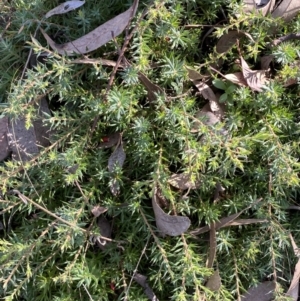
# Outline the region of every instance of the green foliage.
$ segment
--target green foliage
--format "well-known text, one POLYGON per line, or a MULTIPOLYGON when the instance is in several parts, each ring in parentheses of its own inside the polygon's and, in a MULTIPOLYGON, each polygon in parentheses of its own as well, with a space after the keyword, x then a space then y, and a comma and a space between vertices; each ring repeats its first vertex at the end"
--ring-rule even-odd
MULTIPOLYGON (((254 38, 242 41, 240 52, 255 65, 258 57, 270 52, 266 46, 270 39, 268 32, 277 22, 268 17, 236 15, 240 8, 239 4, 232 0, 186 1, 144 1, 140 3, 135 25, 145 6, 149 9, 147 16, 139 24, 125 54, 131 65, 118 72, 109 93, 105 94, 112 67, 102 65, 72 64, 74 58, 59 56, 50 49, 40 33, 31 38, 39 25, 56 37, 59 44, 82 36, 128 8, 132 1, 88 1, 78 10, 43 21, 43 15, 59 3, 44 0, 4 2, 0 20, 10 20, 10 26, 5 30, 1 21, 0 54, 0 113, 13 119, 23 113, 29 128, 37 116, 37 109, 30 104, 39 97, 47 95, 52 113, 43 120, 54 132, 51 146, 42 150, 36 158, 24 163, 8 160, 0 163, 0 203, 2 228, 0 232, 0 295, 5 301, 26 300, 147 300, 142 288, 131 280, 136 270, 148 277, 149 284, 160 300, 198 300, 203 293, 208 300, 234 300, 249 287, 267 278, 276 280, 278 299, 286 290, 287 282, 291 280, 295 261, 288 234, 292 232, 297 242, 299 238, 299 214, 286 210, 292 203, 299 204, 299 153, 299 86, 285 87, 280 79, 287 79, 290 74, 299 79, 299 66, 293 63, 298 57, 296 43, 286 42, 273 49, 277 64, 274 78, 261 93, 254 93, 247 87, 238 87, 225 81, 215 74, 214 87, 222 92, 221 101, 227 105, 224 123, 213 128, 201 123, 199 133, 192 132, 195 112, 202 108, 206 101, 197 96, 185 68, 199 66, 201 73, 211 72, 209 66, 222 57, 223 62, 222 73, 236 72, 235 61, 239 55, 236 47, 227 53, 219 55, 213 48, 217 40, 212 34, 205 38, 206 29, 184 27, 191 24, 216 24, 224 13, 228 19, 227 25, 214 33, 236 28, 247 32, 254 38), (205 233, 196 238, 188 233, 177 237, 159 237, 151 204, 152 188, 158 182, 162 193, 171 204, 172 211, 189 217, 192 221, 191 229, 206 225, 244 209, 260 197, 262 201, 244 212, 242 217, 266 219, 267 223, 225 228, 217 231, 217 255, 215 265, 220 271, 222 286, 218 292, 211 292, 204 284, 213 271, 206 267, 208 247, 205 233), (120 195, 111 194, 112 176, 107 167, 112 149, 99 148, 99 144, 107 135, 121 131, 126 158, 124 166, 115 170, 114 176, 120 187, 120 195), (113 225, 113 241, 108 243, 104 251, 100 250, 94 239, 100 233, 96 218, 90 212, 98 204, 108 209, 104 215, 113 225), (184 171, 201 180, 201 187, 185 195, 168 184, 170 174, 184 171), (25 79, 21 77, 30 47, 39 55, 46 50, 51 54, 46 62, 27 72, 25 79), (151 81, 166 92, 150 102, 146 90, 139 80, 139 72, 143 72, 151 81), (211 201, 217 182, 227 189, 218 204, 211 201), (26 203, 9 191, 18 190, 30 200, 26 203), (230 134, 224 137, 219 130, 224 125, 230 134), (208 45, 202 43, 203 38, 208 39, 208 45)), ((116 42, 121 49, 124 38, 124 34, 89 55, 90 58, 117 60, 116 42)), ((299 19, 289 25, 299 29, 299 19)))

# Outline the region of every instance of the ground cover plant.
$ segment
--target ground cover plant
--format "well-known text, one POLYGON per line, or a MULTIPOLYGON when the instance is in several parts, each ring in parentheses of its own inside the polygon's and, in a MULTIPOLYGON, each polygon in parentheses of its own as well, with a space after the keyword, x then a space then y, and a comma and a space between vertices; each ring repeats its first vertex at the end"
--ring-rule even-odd
POLYGON ((26 1, 4 1, 0 2, 0 207, 0 296, 4 300, 228 300, 297 300, 300 265, 297 261, 299 236, 299 65, 300 8, 297 1, 180 0, 176 1, 97 1, 93 0, 61 2, 40 0, 26 1))

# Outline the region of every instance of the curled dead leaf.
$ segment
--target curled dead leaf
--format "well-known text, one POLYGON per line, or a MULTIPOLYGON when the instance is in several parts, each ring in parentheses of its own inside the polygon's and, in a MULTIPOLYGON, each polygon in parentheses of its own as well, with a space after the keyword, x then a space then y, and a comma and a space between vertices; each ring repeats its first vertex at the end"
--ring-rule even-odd
MULTIPOLYGON (((107 219, 103 216, 99 216, 101 217, 98 217, 97 223, 101 236, 105 237, 106 238, 111 238, 111 234, 112 230, 111 225, 107 219)), ((110 242, 106 240, 100 238, 102 237, 97 237, 95 241, 96 241, 97 246, 102 250, 105 250, 106 248, 111 242, 110 242)))
POLYGON ((250 68, 242 56, 241 59, 241 63, 243 75, 249 87, 254 91, 262 92, 262 88, 267 81, 265 74, 265 70, 251 70, 250 68))
POLYGON ((40 29, 43 35, 53 50, 62 55, 83 54, 93 51, 102 46, 116 37, 122 33, 127 26, 132 17, 134 16, 138 5, 139 0, 135 0, 133 4, 129 9, 110 20, 103 24, 98 27, 92 31, 78 39, 64 44, 58 44, 53 41, 44 31, 45 30, 40 29))
POLYGON ((191 222, 189 218, 184 216, 172 216, 165 213, 159 206, 156 199, 157 197, 157 188, 155 187, 153 191, 152 200, 152 204, 155 216, 156 224, 159 231, 164 235, 177 236, 182 234, 187 231, 187 230, 190 226, 191 222))
POLYGON ((85 2, 86 1, 68 1, 59 5, 53 9, 49 11, 46 13, 45 18, 48 18, 54 15, 67 13, 68 12, 76 9, 82 6, 85 2))
POLYGON ((227 74, 226 73, 225 78, 235 84, 242 86, 248 86, 248 85, 244 77, 242 72, 235 72, 237 73, 227 74))
POLYGON ((200 187, 201 181, 196 179, 195 181, 191 180, 191 176, 190 174, 182 173, 180 174, 174 174, 168 179, 168 183, 174 187, 179 189, 181 190, 192 189, 196 189, 200 187))

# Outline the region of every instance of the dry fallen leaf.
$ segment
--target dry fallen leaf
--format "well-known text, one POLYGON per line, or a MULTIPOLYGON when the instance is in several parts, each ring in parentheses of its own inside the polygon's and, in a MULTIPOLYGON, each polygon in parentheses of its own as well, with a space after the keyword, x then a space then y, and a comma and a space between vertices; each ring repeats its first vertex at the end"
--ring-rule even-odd
POLYGON ((200 187, 201 182, 200 180, 192 181, 191 180, 191 176, 188 174, 183 173, 179 174, 174 174, 168 179, 168 183, 174 187, 179 189, 181 190, 192 189, 196 189, 200 187))
POLYGON ((101 149, 102 148, 108 148, 112 147, 117 144, 120 140, 121 136, 120 132, 115 132, 117 133, 109 134, 109 135, 102 138, 102 142, 100 143, 98 147, 101 149))
POLYGON ((129 9, 110 20, 103 24, 98 27, 89 33, 81 37, 76 40, 63 44, 57 44, 43 31, 45 30, 40 29, 45 38, 53 50, 57 52, 62 55, 83 54, 93 51, 102 46, 116 37, 122 33, 127 26, 132 17, 134 16, 138 5, 139 0, 135 0, 133 4, 129 9))
POLYGON ((159 300, 154 293, 152 289, 149 285, 147 281, 147 277, 141 274, 137 273, 135 273, 133 277, 134 280, 144 288, 144 292, 146 296, 147 296, 149 300, 154 301, 159 301, 159 300))
POLYGON ((123 148, 123 143, 121 142, 116 148, 109 158, 108 163, 108 169, 110 172, 114 172, 117 166, 122 167, 126 158, 126 155, 123 148))
POLYGON ((275 5, 275 0, 256 0, 255 2, 252 0, 244 0, 244 11, 247 12, 256 12, 260 13, 261 12, 263 16, 268 15, 266 14, 271 13, 275 5))
POLYGON ((38 112, 39 118, 33 122, 34 129, 36 138, 36 145, 46 147, 50 145, 50 139, 52 133, 53 135, 53 131, 51 131, 50 126, 45 125, 43 122, 43 117, 44 113, 48 114, 49 115, 51 114, 50 110, 48 106, 48 103, 45 97, 44 97, 39 101, 38 106, 38 112))
POLYGON ((142 72, 139 72, 138 76, 141 82, 144 86, 146 89, 148 93, 148 98, 149 102, 155 101, 157 97, 157 94, 164 94, 164 92, 162 88, 161 88, 157 85, 151 82, 149 78, 145 76, 142 72))
MULTIPOLYGON (((290 297, 295 301, 299 300, 298 299, 299 293, 299 288, 300 270, 300 257, 295 267, 294 275, 289 288, 286 294, 286 295, 290 297)), ((297 257, 299 250, 296 244, 292 235, 290 233, 290 237, 294 252, 297 257)))
POLYGON ((244 36, 244 34, 240 32, 236 31, 229 31, 229 32, 223 35, 218 41, 216 45, 216 49, 217 53, 225 53, 227 52, 236 44, 237 40, 238 40, 244 36))
POLYGON ((7 137, 8 125, 8 118, 6 117, 4 117, 0 119, 0 161, 4 160, 5 159, 9 156, 10 152, 9 144, 8 141, 7 137))
POLYGON ((274 55, 266 55, 262 57, 261 58, 261 70, 268 70, 269 68, 269 66, 272 61, 275 57, 274 55))
POLYGON ((38 147, 36 143, 36 137, 34 127, 32 126, 28 129, 26 129, 25 124, 25 118, 21 117, 16 120, 10 121, 8 127, 8 133, 7 135, 10 148, 12 151, 12 155, 13 159, 17 160, 26 161, 30 160, 33 156, 39 153, 38 147))
POLYGON ((85 2, 86 1, 68 1, 63 3, 46 13, 45 18, 48 18, 54 15, 67 13, 68 12, 76 9, 82 6, 85 2))
POLYGON ((106 212, 109 209, 104 207, 97 205, 95 206, 91 209, 92 214, 96 217, 98 217, 102 214, 106 212))
POLYGON ((191 222, 189 218, 184 216, 172 216, 165 213, 159 206, 156 199, 157 197, 157 188, 155 187, 154 191, 153 189, 152 204, 155 216, 157 228, 164 235, 177 236, 182 234, 187 231, 187 230, 190 226, 191 222))
POLYGON ((299 0, 283 0, 279 5, 272 13, 272 17, 275 18, 281 17, 282 18, 287 22, 291 20, 293 18, 299 13, 300 9, 300 4, 299 0))
POLYGON ((209 278, 205 286, 211 290, 212 291, 219 291, 219 288, 220 290, 222 284, 220 275, 219 274, 219 270, 216 270, 209 278))
POLYGON ((241 56, 241 63, 243 75, 248 85, 252 90, 260 92, 262 91, 262 88, 267 81, 264 70, 254 70, 256 71, 251 70, 245 60, 241 56))
MULTIPOLYGON (((104 216, 100 216, 99 218, 98 216, 97 225, 98 225, 101 236, 105 237, 106 238, 111 238, 111 234, 112 230, 111 225, 108 221, 104 216)), ((100 238, 102 237, 97 237, 96 240, 97 245, 101 250, 105 250, 106 248, 110 243, 109 241, 102 239, 100 238)))
POLYGON ((255 287, 250 288, 246 293, 241 296, 241 301, 269 301, 273 300, 273 293, 275 289, 275 283, 271 281, 266 281, 259 284, 255 287))
POLYGON ((237 84, 241 86, 248 86, 248 85, 244 77, 242 72, 235 72, 237 73, 227 74, 226 73, 225 78, 235 84, 237 84))
POLYGON ((201 75, 198 71, 188 68, 187 66, 186 68, 188 72, 188 76, 189 78, 192 82, 197 81, 203 80, 209 76, 201 75))
POLYGON ((218 98, 213 91, 208 85, 203 82, 194 82, 199 91, 204 98, 209 100, 209 103, 210 111, 216 116, 219 121, 222 120, 225 114, 225 109, 224 105, 220 104, 218 98))
MULTIPOLYGON (((121 168, 123 165, 126 158, 126 155, 123 148, 123 144, 121 141, 117 146, 116 148, 109 158, 108 163, 108 170, 112 173, 119 167, 121 168)), ((110 186, 111 191, 114 196, 118 195, 120 191, 120 188, 119 183, 116 178, 112 175, 110 186)))
POLYGON ((210 226, 210 230, 209 237, 210 235, 209 244, 209 254, 206 265, 207 268, 212 268, 213 266, 214 261, 216 256, 217 245, 216 238, 216 223, 213 222, 210 226))

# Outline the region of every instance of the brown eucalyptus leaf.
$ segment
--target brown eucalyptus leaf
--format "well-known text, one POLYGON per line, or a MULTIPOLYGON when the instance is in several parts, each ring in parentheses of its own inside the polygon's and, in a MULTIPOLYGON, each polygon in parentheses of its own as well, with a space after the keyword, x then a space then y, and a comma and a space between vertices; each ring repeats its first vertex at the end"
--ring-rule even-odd
POLYGON ((133 278, 137 283, 143 287, 145 295, 147 296, 149 300, 154 301, 159 301, 159 300, 156 296, 152 289, 149 285, 147 281, 147 277, 139 273, 135 273, 133 277, 133 278))
POLYGON ((164 94, 164 92, 162 88, 161 88, 157 85, 151 82, 149 78, 141 72, 139 72, 138 77, 141 82, 146 89, 148 93, 148 98, 149 102, 155 101, 157 98, 157 94, 164 94))
POLYGON ((53 41, 44 31, 45 30, 40 29, 43 35, 53 50, 62 55, 85 54, 97 49, 113 39, 122 33, 127 26, 132 17, 135 15, 139 0, 134 0, 133 5, 129 9, 110 20, 103 24, 98 27, 89 33, 76 40, 63 44, 58 44, 53 41))
POLYGON ((25 124, 25 117, 20 117, 16 120, 10 121, 8 127, 8 133, 7 135, 10 148, 12 151, 12 156, 14 160, 28 161, 35 155, 39 153, 38 147, 36 143, 36 137, 34 127, 32 126, 28 129, 26 129, 25 124))
POLYGON ((156 199, 157 197, 157 188, 155 188, 153 192, 152 200, 152 204, 155 216, 157 228, 164 235, 177 236, 182 234, 187 231, 187 230, 190 226, 191 222, 189 218, 184 216, 172 216, 165 213, 159 206, 156 199))
POLYGON ((268 70, 269 68, 269 66, 272 61, 275 57, 274 55, 266 55, 262 57, 261 58, 261 69, 264 70, 268 70))
POLYGON ((288 22, 292 19, 299 13, 300 9, 300 4, 299 0, 283 0, 279 5, 272 13, 272 17, 274 18, 278 18, 278 17, 282 18, 287 22, 288 22))
MULTIPOLYGON (((104 216, 99 216, 101 217, 98 217, 97 223, 101 236, 108 238, 111 238, 111 234, 112 230, 111 224, 109 222, 104 216)), ((102 250, 105 250, 106 248, 110 243, 109 241, 103 239, 102 240, 100 236, 96 239, 96 243, 98 247, 102 250)))
POLYGON ((260 92, 262 91, 262 88, 267 81, 264 70, 254 70, 256 71, 251 70, 245 60, 241 56, 241 61, 242 71, 245 79, 248 85, 252 90, 260 92))
POLYGON ((216 270, 209 278, 205 286, 211 290, 212 291, 219 291, 221 287, 222 284, 221 279, 219 272, 219 270, 216 270))
POLYGON ((193 189, 197 189, 200 187, 201 181, 199 180, 193 181, 191 180, 191 176, 190 174, 182 173, 180 174, 172 174, 172 176, 168 179, 168 183, 174 187, 180 189, 180 190, 193 189))
POLYGON ((248 13, 255 12, 262 13, 263 16, 268 15, 266 14, 271 13, 275 5, 275 0, 255 0, 257 1, 249 0, 245 0, 243 1, 244 7, 244 12, 250 12, 248 13))
POLYGON ((227 74, 226 73, 225 78, 235 84, 242 86, 248 86, 248 85, 244 77, 242 72, 235 72, 237 73, 227 74))
POLYGON ((218 41, 216 45, 216 49, 217 53, 225 53, 227 52, 236 44, 237 40, 238 40, 244 36, 244 34, 240 32, 233 30, 234 31, 230 31, 222 36, 221 37, 218 41))
POLYGON ((108 170, 113 173, 117 165, 120 167, 122 167, 126 158, 126 155, 123 148, 123 143, 120 143, 116 148, 109 158, 108 163, 108 170))
POLYGON ((103 137, 102 141, 99 145, 98 147, 101 149, 102 148, 108 148, 112 147, 117 144, 120 141, 121 137, 121 133, 119 132, 115 132, 117 133, 110 134, 107 136, 103 137))
POLYGON ((49 108, 48 103, 45 97, 42 97, 38 103, 39 109, 38 107, 38 112, 39 118, 33 122, 34 129, 36 138, 36 142, 38 146, 46 147, 50 145, 50 138, 53 133, 51 130, 50 126, 45 125, 43 122, 43 116, 45 112, 48 115, 52 114, 51 113, 49 108))
POLYGON ((82 6, 85 2, 86 1, 68 1, 59 5, 53 9, 49 11, 46 13, 45 18, 48 18, 54 15, 67 13, 68 12, 76 9, 82 6))
POLYGON ((97 205, 93 207, 91 211, 92 213, 95 217, 99 217, 99 216, 104 213, 109 209, 104 207, 103 207, 99 205, 97 205))
POLYGON ((8 127, 8 118, 6 117, 4 117, 0 119, 0 161, 4 160, 5 159, 9 156, 10 152, 10 149, 7 137, 8 127))
POLYGON ((241 296, 241 301, 269 301, 273 300, 273 293, 275 289, 275 283, 271 281, 266 281, 259 284, 255 287, 250 288, 246 293, 241 296))

